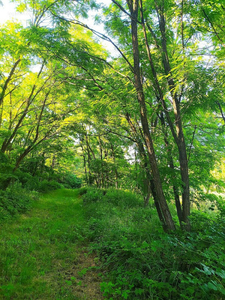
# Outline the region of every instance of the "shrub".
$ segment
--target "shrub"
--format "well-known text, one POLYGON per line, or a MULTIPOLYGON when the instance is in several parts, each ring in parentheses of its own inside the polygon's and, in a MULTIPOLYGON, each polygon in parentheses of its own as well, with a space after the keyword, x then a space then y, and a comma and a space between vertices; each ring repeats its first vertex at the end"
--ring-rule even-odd
POLYGON ((79 195, 81 196, 87 193, 88 189, 89 188, 85 186, 85 187, 80 188, 79 191, 79 195))
POLYGON ((178 231, 169 235, 163 232, 153 205, 145 209, 139 196, 124 191, 108 190, 96 190, 87 188, 83 197, 89 205, 85 205, 86 216, 89 229, 88 233, 92 251, 97 252, 105 268, 110 272, 100 286, 105 296, 114 299, 129 299, 133 300, 150 299, 168 299, 179 300, 183 299, 198 300, 204 299, 209 300, 219 300, 224 298, 225 292, 225 257, 224 253, 225 245, 225 221, 220 215, 210 215, 196 210, 192 215, 192 233, 178 231))
POLYGON ((104 193, 105 193, 104 190, 99 189, 95 188, 87 188, 83 194, 83 202, 87 204, 87 203, 96 202, 103 199, 104 193))
POLYGON ((106 203, 110 203, 115 206, 125 207, 130 208, 132 207, 143 206, 143 200, 141 196, 131 192, 122 190, 114 189, 101 189, 89 187, 84 188, 80 190, 80 195, 83 195, 83 199, 84 203, 89 203, 99 201, 103 201, 106 205, 106 203))
MULTIPOLYGON (((13 173, 13 167, 10 163, 5 161, 5 159, 3 159, 3 161, 0 160, 0 189, 4 189, 4 191, 9 184, 11 180, 17 180, 17 176, 13 173)), ((5 157, 5 156, 0 155, 0 159, 5 157)))
POLYGON ((39 177, 35 176, 35 177, 32 176, 28 178, 28 179, 24 185, 25 188, 32 191, 32 190, 37 191, 41 190, 40 189, 40 181, 39 177))
POLYGON ((59 182, 62 183, 65 188, 70 188, 68 189, 73 188, 71 189, 79 188, 81 187, 81 183, 82 183, 81 179, 76 176, 77 175, 71 174, 67 174, 62 178, 64 179, 59 182))
POLYGON ((138 195, 129 191, 120 190, 116 189, 109 189, 105 194, 105 198, 104 196, 105 201, 112 203, 114 205, 124 207, 128 207, 126 208, 140 206, 141 203, 143 203, 143 199, 138 195))
POLYGON ((63 186, 59 183, 55 181, 42 180, 44 181, 40 182, 38 189, 39 192, 46 192, 58 189, 61 189, 63 186))
POLYGON ((30 206, 32 200, 37 199, 37 194, 33 192, 30 192, 22 188, 20 184, 16 182, 12 185, 8 187, 5 191, 0 191, 0 221, 5 220, 3 219, 9 218, 17 214, 18 213, 24 213, 30 206))

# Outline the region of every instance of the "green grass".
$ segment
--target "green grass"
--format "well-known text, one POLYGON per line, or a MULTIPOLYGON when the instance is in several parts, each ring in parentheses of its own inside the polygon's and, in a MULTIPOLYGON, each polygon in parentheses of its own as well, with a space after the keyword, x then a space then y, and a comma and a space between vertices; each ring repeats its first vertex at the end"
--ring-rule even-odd
POLYGON ((81 250, 81 244, 84 240, 82 232, 84 227, 84 215, 81 198, 79 199, 77 190, 58 190, 44 195, 38 200, 34 202, 31 209, 26 214, 18 216, 16 219, 0 226, 1 237, 0 242, 0 299, 44 299, 77 299, 74 294, 65 274, 66 272, 76 260, 81 250))
POLYGON ((164 234, 153 203, 146 209, 140 196, 124 191, 111 189, 105 190, 86 188, 78 190, 61 190, 53 191, 42 196, 40 200, 33 201, 31 209, 27 213, 8 220, 0 228, 1 235, 0 246, 0 299, 4 300, 13 299, 64 300, 102 300, 104 295, 105 299, 148 300, 179 300, 183 299, 194 300, 220 300, 225 299, 225 218, 224 202, 220 202, 219 213, 214 215, 210 212, 193 211, 191 216, 192 232, 188 233, 179 231, 169 234, 164 234), (92 253, 87 254, 87 247, 92 253), (100 271, 102 275, 100 281, 99 276, 100 271))

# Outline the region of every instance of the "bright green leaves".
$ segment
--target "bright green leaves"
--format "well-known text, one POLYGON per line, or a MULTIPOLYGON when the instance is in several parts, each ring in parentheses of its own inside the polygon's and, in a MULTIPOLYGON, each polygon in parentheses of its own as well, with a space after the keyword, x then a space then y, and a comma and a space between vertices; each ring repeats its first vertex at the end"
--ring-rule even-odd
MULTIPOLYGON (((120 52, 121 57, 110 58, 95 36, 93 31, 79 20, 88 16, 89 10, 99 7, 94 1, 85 1, 49 0, 29 1, 18 1, 18 11, 33 10, 32 25, 25 28, 17 24, 8 23, 8 27, 2 28, 0 32, 2 43, 0 47, 1 64, 0 69, 2 90, 16 61, 22 58, 6 85, 3 108, 1 114, 2 143, 15 128, 21 114, 25 114, 13 141, 18 154, 26 145, 31 145, 38 133, 37 142, 47 134, 49 139, 59 135, 65 144, 65 136, 69 135, 76 140, 78 152, 85 157, 87 167, 96 177, 100 177, 102 168, 115 178, 126 164, 124 157, 135 149, 135 139, 143 140, 143 133, 140 127, 140 115, 133 75, 133 64, 132 41, 129 11, 126 0, 108 5, 100 16, 108 35, 112 38, 120 52), (138 132, 136 136, 128 125, 127 115, 138 132), (115 145, 115 157, 109 148, 110 144, 115 145), (38 78, 38 73, 44 61, 44 68, 38 78), (121 157, 116 157, 116 151, 121 153, 121 157), (108 155, 104 156, 104 151, 108 151, 108 155)), ((172 96, 176 95, 187 144, 187 151, 190 156, 190 171, 197 186, 210 170, 222 152, 224 101, 223 51, 221 45, 221 20, 225 17, 220 1, 216 1, 214 7, 209 0, 194 1, 151 1, 143 0, 143 15, 146 32, 146 42, 141 21, 140 8, 137 21, 141 79, 147 107, 147 116, 155 146, 165 191, 169 198, 173 198, 173 184, 182 190, 183 185, 179 175, 179 154, 169 127, 169 121, 165 118, 164 130, 160 122, 161 115, 166 113, 171 120, 171 128, 175 128, 176 112, 172 96), (168 154, 170 150, 173 158, 175 169, 168 168, 168 154), (210 46, 207 50, 201 40, 207 41, 210 46), (201 165, 207 164, 206 172, 201 171, 201 165), (213 144, 216 145, 216 154, 214 157, 213 144), (169 67, 165 68, 165 61, 169 62, 169 67), (163 100, 168 108, 162 107, 163 100), (215 137, 210 140, 210 134, 215 137), (195 163, 199 156, 199 163, 195 163)), ((138 165, 136 174, 142 173, 138 165)), ((136 167, 140 158, 137 153, 136 167)))
POLYGON ((0 37, 1 41, 0 50, 0 55, 6 52, 11 55, 17 57, 18 59, 20 55, 25 55, 28 51, 27 47, 28 45, 28 41, 27 41, 25 36, 24 35, 24 30, 22 26, 20 24, 12 22, 8 22, 7 21, 6 26, 0 28, 0 37))
POLYGON ((32 18, 31 23, 38 27, 45 25, 49 26, 49 22, 52 26, 55 24, 63 23, 63 19, 65 15, 71 15, 77 17, 88 18, 88 11, 91 9, 97 9, 98 7, 96 1, 90 0, 75 1, 63 0, 57 0, 59 1, 51 0, 37 0, 33 1, 29 0, 24 1, 22 0, 14 0, 14 2, 18 3, 17 8, 18 12, 32 12, 32 18), (60 20, 60 16, 63 18, 60 20))
POLYGON ((17 7, 17 11, 21 13, 25 12, 26 8, 27 8, 25 3, 20 3, 17 7))
MULTIPOLYGON (((68 122, 64 121, 69 113, 75 110, 76 104, 76 92, 69 88, 65 80, 65 73, 61 72, 63 66, 61 62, 52 60, 47 63, 47 55, 45 58, 45 62, 40 58, 41 50, 37 40, 32 40, 32 30, 39 30, 35 28, 24 30, 16 25, 12 25, 9 29, 1 29, 4 34, 11 29, 15 35, 11 34, 15 41, 11 47, 10 41, 5 40, 5 45, 2 46, 2 56, 5 62, 2 66, 2 92, 1 122, 0 123, 2 134, 0 140, 2 152, 9 154, 15 168, 18 168, 21 163, 37 146, 40 151, 42 143, 57 136, 60 141, 60 133, 68 127, 68 122), (30 40, 29 45, 24 43, 24 52, 20 51, 20 55, 17 66, 14 61, 17 59, 18 40, 22 43, 22 39, 19 34, 26 40, 30 40)), ((46 33, 46 29, 40 30, 42 33, 46 33)))

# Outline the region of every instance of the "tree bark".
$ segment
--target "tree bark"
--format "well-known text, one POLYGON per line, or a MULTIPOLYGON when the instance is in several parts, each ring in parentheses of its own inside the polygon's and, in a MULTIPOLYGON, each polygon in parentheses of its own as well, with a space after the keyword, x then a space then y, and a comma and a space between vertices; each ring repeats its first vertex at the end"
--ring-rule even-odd
POLYGON ((132 45, 133 47, 134 72, 135 85, 138 101, 140 106, 140 110, 141 122, 148 156, 152 171, 155 189, 161 211, 162 213, 166 228, 167 231, 175 230, 175 226, 169 209, 163 192, 161 181, 157 164, 153 143, 151 135, 149 129, 146 106, 142 83, 141 79, 139 59, 139 51, 137 27, 138 5, 138 0, 127 0, 131 16, 132 45))
MULTIPOLYGON (((169 167, 173 170, 175 170, 174 165, 173 159, 170 146, 169 144, 168 135, 166 131, 164 117, 162 112, 160 118, 162 129, 164 135, 164 139, 165 145, 167 149, 168 155, 168 161, 169 167)), ((178 188, 173 182, 173 190, 175 202, 177 213, 181 229, 182 227, 183 229, 183 213, 180 201, 179 192, 178 188)))
MULTIPOLYGON (((148 161, 144 146, 133 123, 132 122, 129 114, 127 112, 126 117, 126 118, 135 137, 135 141, 138 147, 138 149, 142 163, 142 165, 146 173, 147 179, 149 182, 151 191, 154 201, 155 206, 160 220, 165 231, 168 230, 165 228, 167 228, 159 203, 159 201, 156 193, 155 184, 153 178, 152 173, 149 167, 149 161, 148 161)), ((143 200, 145 205, 146 203, 147 198, 143 200)))
POLYGON ((188 218, 190 214, 190 202, 188 164, 188 161, 184 136, 182 126, 180 107, 179 99, 175 91, 175 83, 173 78, 171 72, 170 64, 167 49, 166 39, 165 20, 164 15, 163 6, 159 7, 156 2, 156 9, 158 13, 159 20, 159 24, 161 35, 161 49, 163 65, 167 80, 169 88, 170 93, 173 100, 173 108, 175 119, 175 128, 170 116, 168 109, 163 96, 163 93, 159 84, 157 73, 153 62, 147 38, 143 13, 142 0, 140 0, 141 10, 141 22, 145 39, 146 49, 152 71, 154 80, 153 84, 155 89, 155 92, 157 97, 161 103, 168 122, 169 126, 178 149, 179 156, 180 170, 181 178, 183 182, 182 201, 182 208, 183 212, 182 217, 182 222, 186 223, 185 229, 190 231, 190 223, 188 218))
POLYGON ((0 98, 0 106, 2 105, 6 91, 9 83, 12 78, 13 75, 15 71, 18 64, 20 63, 21 59, 20 57, 15 63, 12 68, 7 79, 6 80, 1 93, 0 98))
POLYGON ((181 178, 183 182, 182 201, 183 221, 186 225, 185 226, 186 230, 190 231, 190 223, 188 218, 190 214, 190 195, 189 182, 188 161, 186 147, 184 134, 183 133, 181 112, 180 109, 180 105, 177 93, 176 94, 175 89, 176 85, 172 75, 167 49, 166 38, 166 33, 164 13, 160 10, 159 15, 160 29, 162 37, 162 49, 163 61, 164 69, 166 74, 170 93, 173 100, 173 109, 175 118, 176 136, 175 140, 178 148, 181 178))

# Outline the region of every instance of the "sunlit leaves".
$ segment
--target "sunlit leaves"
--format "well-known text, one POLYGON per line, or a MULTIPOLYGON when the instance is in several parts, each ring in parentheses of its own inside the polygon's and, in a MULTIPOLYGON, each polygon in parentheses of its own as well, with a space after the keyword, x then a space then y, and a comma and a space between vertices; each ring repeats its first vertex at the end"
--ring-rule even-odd
MULTIPOLYGON (((104 145, 103 149, 108 151, 111 142, 118 151, 128 151, 130 144, 134 148, 133 136, 126 120, 127 113, 138 130, 139 138, 143 140, 140 122, 139 106, 133 81, 132 65, 133 61, 132 51, 131 22, 127 2, 118 0, 103 9, 104 14, 99 17, 104 25, 108 35, 113 38, 124 57, 110 58, 92 31, 79 20, 88 16, 89 10, 98 7, 95 1, 41 0, 20 0, 16 9, 22 12, 27 11, 32 15, 29 26, 25 28, 18 24, 10 22, 0 30, 0 54, 1 60, 0 71, 2 89, 16 61, 21 60, 9 81, 4 99, 4 105, 1 109, 1 142, 8 138, 18 123, 21 115, 25 115, 12 142, 13 147, 7 149, 14 157, 34 141, 38 131, 38 141, 47 134, 49 139, 56 137, 65 143, 66 135, 74 138, 77 144, 81 145, 86 133, 96 160, 92 164, 105 164, 100 160, 101 153, 98 136, 104 145), (38 77, 42 63, 45 64, 41 73, 38 77)), ((164 133, 159 118, 163 112, 160 96, 166 102, 168 114, 174 127, 175 121, 174 105, 172 97, 175 93, 179 101, 187 146, 191 174, 196 182, 195 189, 199 185, 214 166, 215 162, 222 154, 221 141, 223 137, 224 89, 223 60, 225 51, 222 46, 224 42, 223 28, 224 10, 220 1, 203 0, 199 1, 172 0, 164 1, 143 0, 143 16, 146 28, 147 46, 144 37, 140 11, 137 20, 141 75, 147 108, 148 120, 155 145, 162 176, 166 183, 164 189, 171 189, 175 173, 168 168, 168 149, 165 145, 165 131, 169 142, 171 152, 173 156, 175 168, 179 168, 179 155, 172 136, 168 129, 168 122, 165 123, 164 133), (165 38, 162 34, 161 18, 165 18, 165 38), (171 66, 165 71, 163 60, 165 56, 171 66), (169 86, 168 79, 173 78, 173 87, 169 86), (166 42, 166 52, 162 46, 163 38, 166 42), (151 55, 151 63, 148 54, 148 47, 151 55), (160 85, 160 94, 156 82, 160 85), (205 164, 205 173, 201 170, 205 164)), ((106 155, 104 162, 109 166, 112 162, 112 157, 106 155)), ((84 154, 87 158, 88 144, 84 145, 84 154)), ((177 178, 178 185, 182 187, 181 180, 177 178)))
POLYGON ((36 26, 40 26, 44 25, 45 27, 48 23, 48 26, 58 25, 64 22, 57 17, 59 15, 63 16, 69 15, 86 18, 88 17, 88 12, 91 8, 94 9, 98 7, 95 1, 91 0, 76 1, 62 0, 34 0, 36 1, 30 0, 14 0, 14 2, 18 3, 17 8, 18 12, 29 12, 32 16, 31 23, 36 26))

